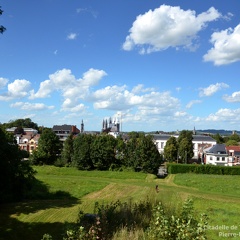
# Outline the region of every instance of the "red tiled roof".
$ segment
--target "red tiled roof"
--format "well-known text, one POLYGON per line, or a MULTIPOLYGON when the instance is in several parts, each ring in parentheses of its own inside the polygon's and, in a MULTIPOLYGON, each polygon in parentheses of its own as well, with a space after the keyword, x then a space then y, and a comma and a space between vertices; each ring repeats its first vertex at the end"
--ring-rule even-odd
POLYGON ((240 146, 226 146, 226 150, 229 151, 229 150, 240 151, 240 146))

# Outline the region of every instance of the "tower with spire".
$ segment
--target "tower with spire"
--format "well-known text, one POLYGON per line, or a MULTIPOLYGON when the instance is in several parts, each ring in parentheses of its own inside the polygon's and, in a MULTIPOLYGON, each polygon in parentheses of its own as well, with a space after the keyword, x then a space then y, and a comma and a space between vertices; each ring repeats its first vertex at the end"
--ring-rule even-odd
POLYGON ((84 124, 82 119, 81 128, 80 132, 83 133, 84 131, 84 124))

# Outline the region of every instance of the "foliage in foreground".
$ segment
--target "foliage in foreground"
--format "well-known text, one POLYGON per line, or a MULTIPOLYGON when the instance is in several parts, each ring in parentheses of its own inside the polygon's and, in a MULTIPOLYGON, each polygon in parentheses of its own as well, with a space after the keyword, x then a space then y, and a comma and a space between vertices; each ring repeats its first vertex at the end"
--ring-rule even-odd
POLYGON ((155 240, 159 239, 170 240, 187 240, 202 239, 202 240, 206 239, 207 220, 207 216, 204 214, 201 215, 199 219, 195 218, 193 211, 193 203, 191 199, 187 199, 184 203, 182 210, 180 214, 172 215, 171 216, 167 214, 161 202, 153 210, 153 215, 151 223, 149 228, 147 232, 147 239, 155 240))
POLYGON ((15 201, 18 201, 26 197, 27 192, 31 189, 34 178, 35 171, 32 168, 26 161, 21 161, 24 156, 24 152, 19 149, 18 146, 14 140, 12 135, 6 132, 0 128, 0 167, 1 171, 0 180, 0 203, 15 201))
MULTIPOLYGON (((204 213, 199 218, 194 214, 193 203, 192 199, 187 199, 184 203, 180 211, 169 209, 160 202, 160 203, 155 204, 147 200, 143 202, 137 203, 128 202, 123 203, 119 201, 103 205, 96 203, 94 214, 86 214, 80 210, 78 223, 75 227, 73 226, 68 230, 66 232, 64 240, 77 240, 106 239, 111 239, 124 229, 126 237, 135 232, 143 232, 144 239, 155 240, 190 240, 199 239, 203 240, 206 239, 207 217, 204 213)), ((49 234, 45 234, 42 240, 49 240, 53 238, 49 234)))

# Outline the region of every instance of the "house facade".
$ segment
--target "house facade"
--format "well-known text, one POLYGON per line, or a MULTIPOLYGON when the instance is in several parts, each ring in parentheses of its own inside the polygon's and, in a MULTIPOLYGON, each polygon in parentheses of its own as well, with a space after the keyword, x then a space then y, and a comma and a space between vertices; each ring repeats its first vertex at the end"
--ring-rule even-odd
POLYGON ((228 154, 229 158, 229 160, 228 165, 231 166, 235 166, 240 165, 240 146, 226 146, 226 150, 228 154))
MULTIPOLYGON (((211 147, 216 144, 216 140, 209 136, 201 135, 193 135, 193 141, 192 139, 193 147, 193 152, 194 154, 193 159, 198 159, 203 157, 203 156, 204 149, 211 147)), ((180 136, 178 135, 159 134, 153 134, 153 138, 158 150, 160 154, 163 154, 164 152, 164 148, 169 138, 173 136, 173 137, 177 138, 180 136)))
POLYGON ((28 144, 29 148, 28 151, 31 155, 33 152, 33 151, 37 150, 38 146, 38 141, 40 137, 40 134, 35 135, 32 139, 31 138, 28 144))
MULTIPOLYGON (((53 132, 59 137, 60 141, 64 142, 71 134, 76 135, 80 133, 80 130, 75 126, 77 125, 69 125, 66 124, 62 125, 54 125, 52 129, 53 132)), ((83 130, 84 130, 84 126, 82 121, 81 128, 83 130)))
POLYGON ((229 157, 226 148, 225 144, 217 144, 207 149, 205 149, 205 164, 208 164, 222 166, 229 166, 229 157))
POLYGON ((23 133, 19 134, 15 134, 15 129, 16 131, 17 127, 14 127, 6 129, 7 132, 14 134, 16 141, 18 145, 21 150, 24 150, 32 154, 33 151, 37 149, 38 141, 38 140, 40 137, 40 135, 36 129, 28 128, 23 128, 23 133))

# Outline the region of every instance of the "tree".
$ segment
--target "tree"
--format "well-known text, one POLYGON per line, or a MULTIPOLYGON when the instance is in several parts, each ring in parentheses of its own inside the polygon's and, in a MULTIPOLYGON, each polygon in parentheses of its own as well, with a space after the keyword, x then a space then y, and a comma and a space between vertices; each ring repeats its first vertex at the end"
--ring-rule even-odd
MULTIPOLYGON (((0 25, 0 33, 2 34, 6 29, 4 26, 0 25)), ((0 15, 4 14, 3 13, 3 10, 1 9, 1 5, 0 8, 0 15)))
POLYGON ((136 133, 132 132, 130 135, 130 138, 126 145, 125 159, 125 163, 127 167, 131 167, 138 171, 140 170, 145 172, 149 172, 151 173, 156 172, 160 165, 162 161, 162 157, 159 153, 153 141, 153 137, 150 135, 146 135, 142 133, 136 133))
POLYGON ((182 130, 178 138, 179 151, 179 155, 181 159, 181 161, 187 163, 187 160, 192 158, 194 155, 193 150, 193 146, 192 139, 193 141, 192 132, 187 130, 182 130))
POLYGON ((81 134, 75 138, 73 144, 73 161, 72 165, 77 167, 78 169, 83 170, 89 170, 94 168, 94 166, 91 157, 91 146, 96 137, 94 135, 86 134, 81 134))
POLYGON ((216 140, 217 144, 221 144, 224 143, 224 138, 218 133, 212 136, 212 137, 216 140))
POLYGON ((240 142, 240 136, 237 134, 236 133, 232 134, 229 138, 229 140, 233 140, 237 142, 240 142))
POLYGON ((140 168, 139 163, 139 156, 140 154, 138 150, 139 137, 142 135, 143 135, 143 133, 131 132, 129 134, 129 140, 127 141, 124 156, 124 162, 126 167, 136 169, 140 168))
POLYGON ((34 176, 34 171, 31 167, 27 161, 22 161, 23 156, 23 152, 19 149, 13 137, 13 135, 6 132, 0 128, 0 167, 1 171, 0 178, 0 203, 11 201, 16 201, 20 200, 26 196, 27 192, 31 187, 34 176))
POLYGON ((138 146, 140 155, 139 156, 139 164, 142 169, 142 171, 150 173, 157 173, 157 171, 160 166, 162 161, 162 157, 159 152, 156 146, 153 141, 153 136, 151 135, 144 135, 138 140, 140 140, 138 146))
POLYGON ((187 160, 192 158, 194 154, 193 151, 193 146, 192 141, 190 144, 189 139, 185 138, 183 138, 181 142, 179 144, 179 156, 181 160, 181 162, 186 163, 187 163, 187 160))
POLYGON ((179 137, 178 138, 178 143, 179 143, 183 140, 181 139, 187 138, 189 142, 192 142, 193 138, 192 133, 192 131, 186 130, 182 130, 180 133, 179 137))
POLYGON ((237 141, 235 140, 230 140, 232 139, 229 140, 225 143, 227 147, 228 146, 238 146, 239 145, 237 141))
POLYGON ((95 169, 102 170, 108 170, 111 165, 116 163, 115 154, 115 149, 117 141, 116 140, 113 136, 109 135, 98 135, 94 140, 91 145, 91 158, 95 169))
POLYGON ((33 122, 32 121, 30 118, 25 118, 27 119, 20 119, 12 120, 7 123, 2 124, 2 127, 5 128, 17 127, 20 128, 32 128, 38 130, 39 130, 38 124, 33 122))
POLYGON ((61 150, 62 148, 62 144, 59 139, 59 138, 51 129, 47 128, 45 128, 39 139, 38 143, 38 147, 36 151, 34 151, 30 158, 33 163, 34 164, 38 165, 39 164, 45 164, 50 165, 54 163, 60 155, 61 150))
POLYGON ((17 127, 16 128, 14 131, 14 134, 24 134, 24 130, 21 126, 19 126, 17 127))
POLYGON ((178 143, 176 138, 172 136, 171 136, 166 143, 166 144, 164 148, 164 159, 165 159, 170 162, 171 162, 177 159, 178 157, 178 143))
POLYGON ((74 149, 73 145, 74 143, 73 134, 70 134, 66 140, 65 141, 63 145, 63 149, 61 155, 61 159, 64 165, 67 164, 73 163, 72 162, 74 153, 74 149))
POLYGON ((126 147, 126 145, 122 138, 122 137, 119 136, 115 139, 117 140, 116 149, 116 155, 115 157, 117 161, 118 166, 119 165, 124 165, 124 154, 126 147))

